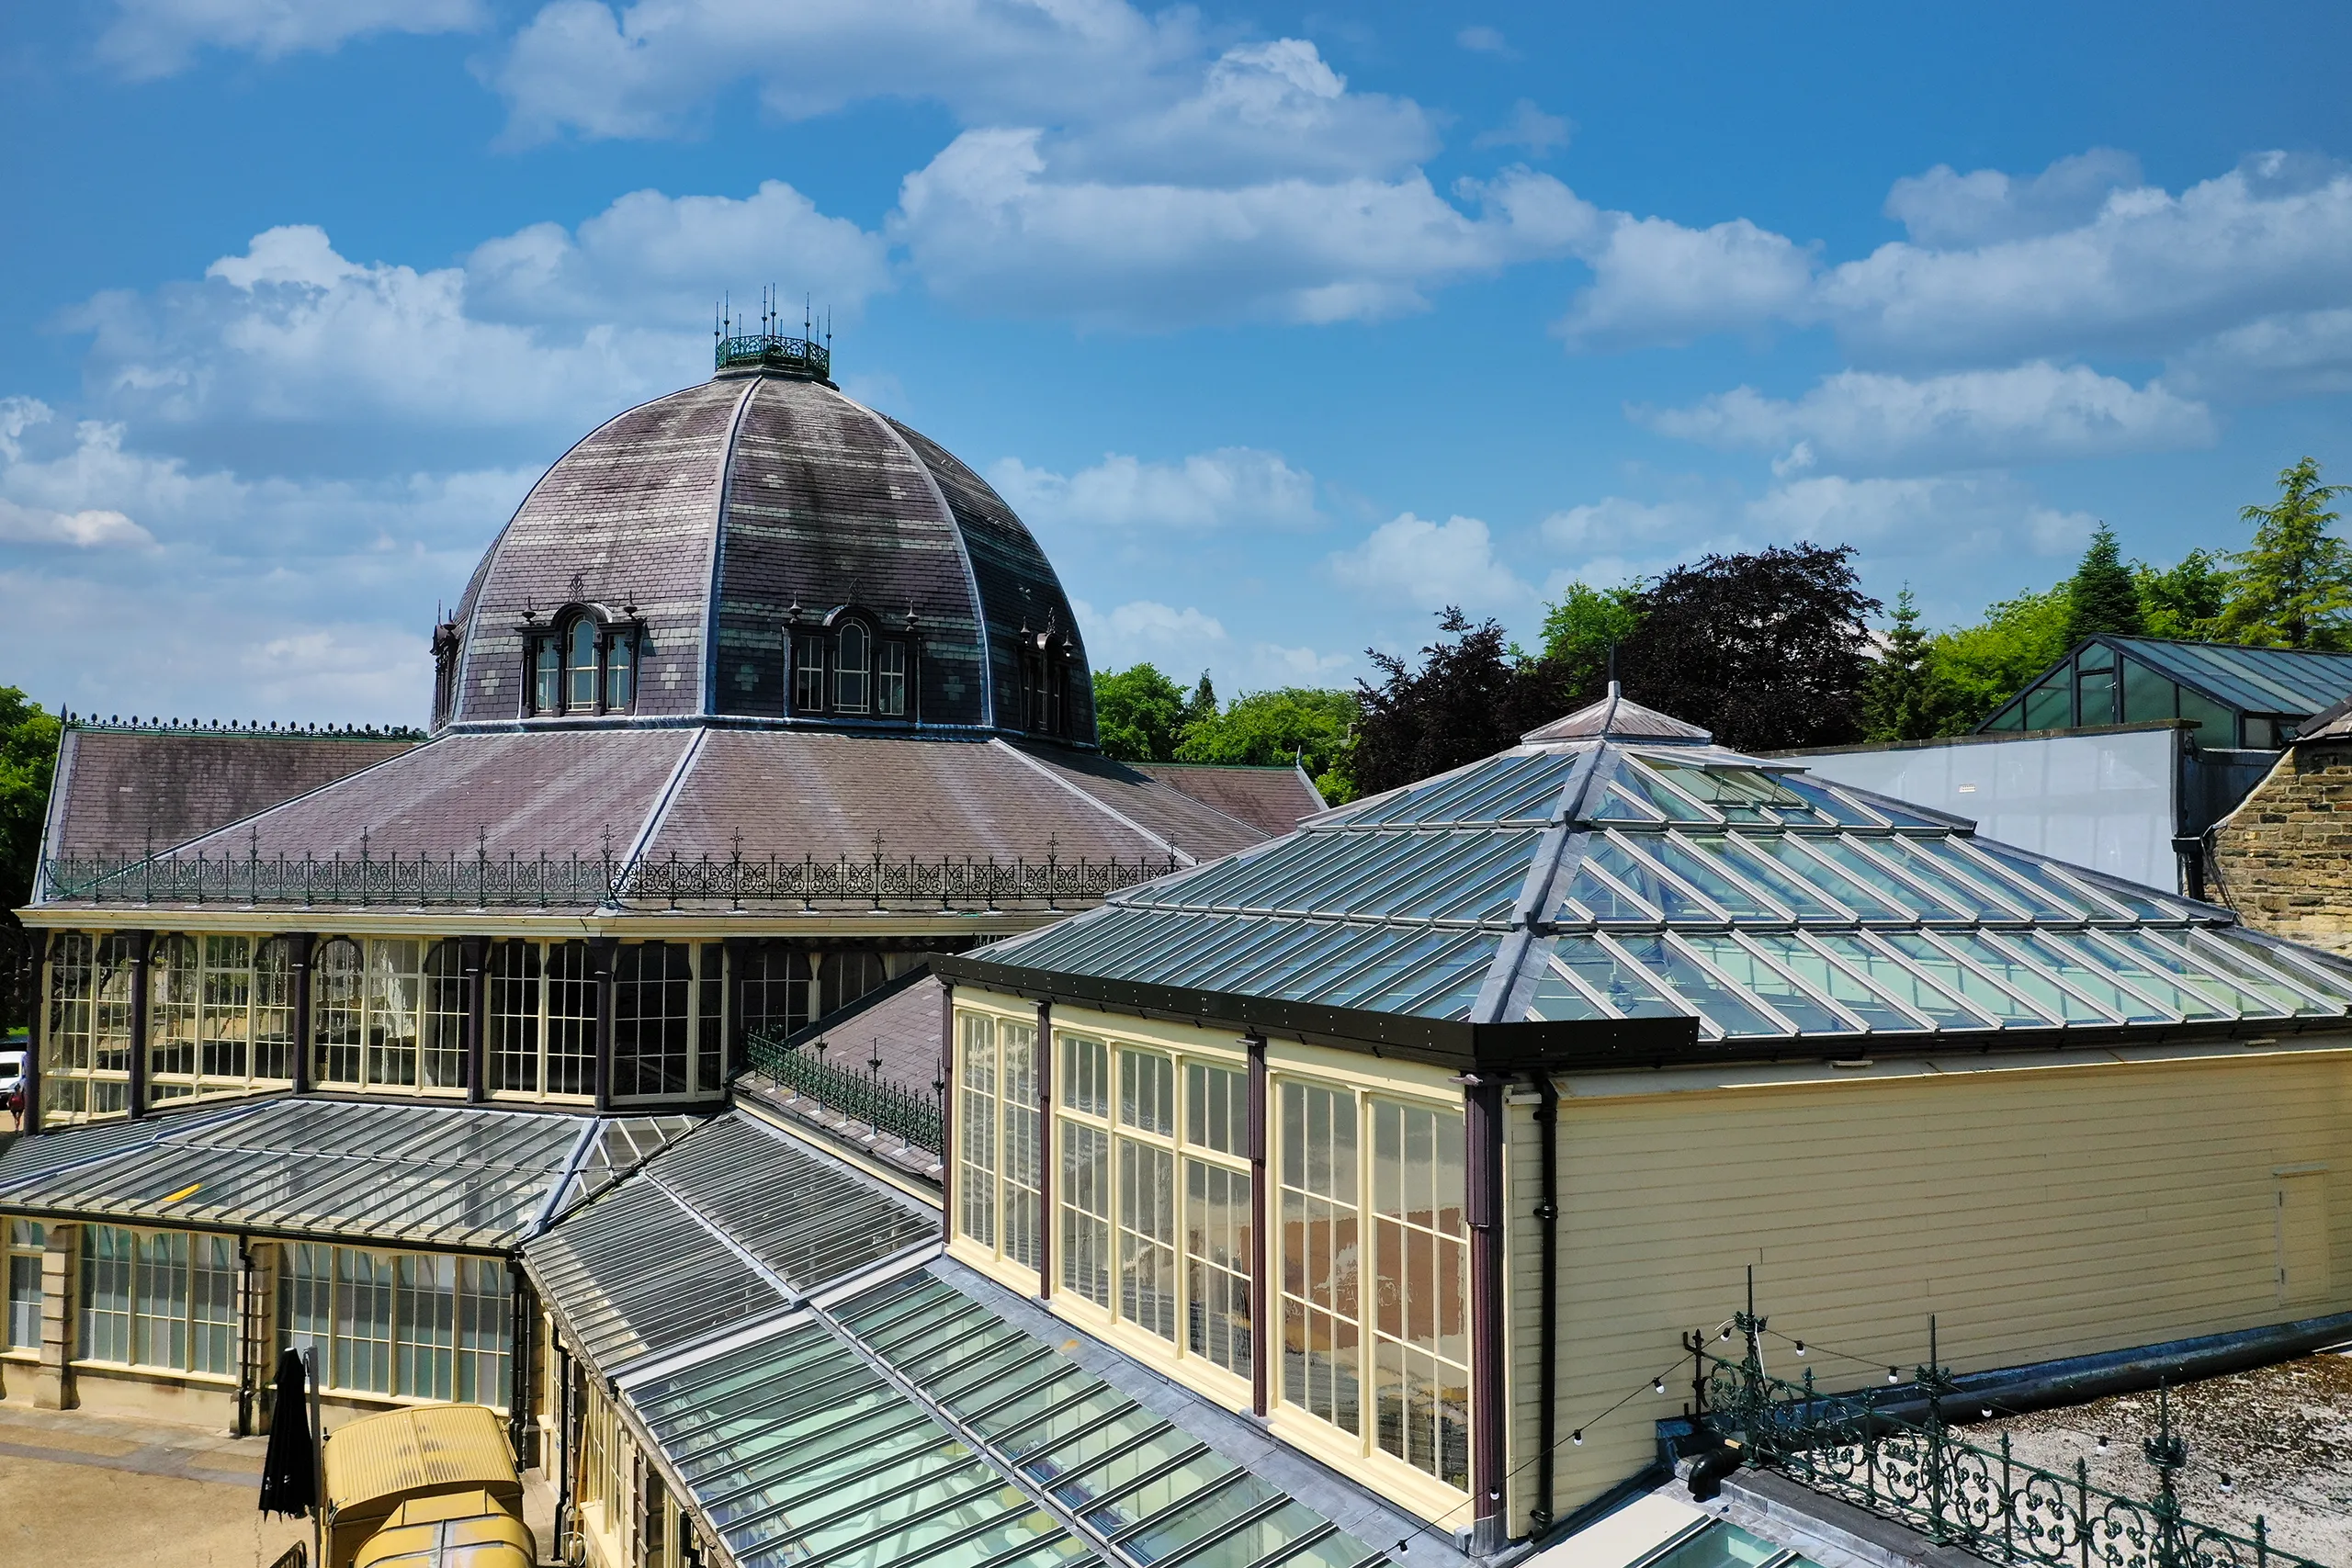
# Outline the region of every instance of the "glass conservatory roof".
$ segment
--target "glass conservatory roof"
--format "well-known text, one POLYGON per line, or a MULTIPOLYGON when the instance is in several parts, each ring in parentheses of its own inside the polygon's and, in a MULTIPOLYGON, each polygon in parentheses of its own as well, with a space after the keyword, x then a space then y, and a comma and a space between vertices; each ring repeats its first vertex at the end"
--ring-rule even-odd
POLYGON ((523 1255, 545 1298, 567 1323, 576 1348, 607 1376, 786 1311, 811 1289, 937 1237, 936 1215, 739 1111, 729 1112, 657 1156, 595 1201, 527 1244, 523 1255))
POLYGON ((515 1246, 564 1206, 602 1190, 622 1174, 607 1156, 614 1149, 650 1149, 695 1124, 686 1118, 605 1119, 471 1107, 371 1104, 274 1096, 213 1110, 104 1124, 18 1142, 0 1156, 0 1208, 158 1225, 243 1230, 416 1247, 503 1251, 515 1246))
POLYGON ((1702 1039, 1932 1035, 2342 1019, 2352 1012, 2352 965, 2240 929, 2229 912, 1981 839, 1969 823, 1724 750, 1689 727, 1614 698, 1534 732, 1541 739, 1432 779, 1321 815, 1287 838, 1116 895, 1102 908, 986 950, 989 966, 1479 1023, 1694 1017, 1702 1039))

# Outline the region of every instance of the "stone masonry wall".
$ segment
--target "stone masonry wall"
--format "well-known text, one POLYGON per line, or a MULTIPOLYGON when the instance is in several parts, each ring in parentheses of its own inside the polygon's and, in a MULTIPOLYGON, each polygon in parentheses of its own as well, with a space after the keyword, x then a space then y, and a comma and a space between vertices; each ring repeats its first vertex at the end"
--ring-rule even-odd
POLYGON ((2233 908, 2248 926, 2267 933, 2340 953, 2352 953, 2352 743, 2322 741, 2290 748, 2259 785, 2211 833, 2208 896, 2233 908))

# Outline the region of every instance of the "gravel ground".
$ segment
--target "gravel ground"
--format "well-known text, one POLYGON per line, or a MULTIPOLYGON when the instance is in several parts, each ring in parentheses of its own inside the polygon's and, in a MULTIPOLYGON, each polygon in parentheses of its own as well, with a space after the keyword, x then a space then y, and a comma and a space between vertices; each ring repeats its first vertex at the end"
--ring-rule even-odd
MULTIPOLYGON (((2339 1568, 2352 1568, 2352 1356, 2334 1352, 2181 1386, 2168 1394, 2174 1427, 2188 1444, 2188 1461, 2175 1482, 2188 1517, 2251 1537, 2256 1516, 2264 1517, 2271 1546, 2339 1568), (2233 1488, 2226 1495, 2221 1489, 2225 1475, 2233 1488)), ((2142 1451, 2142 1439, 2157 1427, 2158 1394, 2153 1392, 1970 1425, 1961 1435, 1974 1446, 1997 1450, 2001 1432, 2009 1433, 2016 1460, 2072 1476, 2078 1458, 2087 1463, 2091 1485, 2137 1499, 2154 1496, 2157 1476, 2142 1451)))

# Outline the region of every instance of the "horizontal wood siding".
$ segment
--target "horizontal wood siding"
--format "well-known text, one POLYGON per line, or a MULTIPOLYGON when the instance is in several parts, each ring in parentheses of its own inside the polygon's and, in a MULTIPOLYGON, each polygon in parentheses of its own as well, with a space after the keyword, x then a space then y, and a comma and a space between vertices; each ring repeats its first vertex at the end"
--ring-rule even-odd
MULTIPOLYGON (((1642 1468, 1655 1453, 1654 1421, 1680 1414, 1690 1398, 1690 1361, 1677 1355, 1680 1331, 1715 1328, 1743 1303, 1746 1265, 1755 1264, 1758 1305, 1774 1330, 1823 1348, 1800 1361, 1784 1340, 1767 1337, 1767 1370, 1794 1380, 1810 1364, 1827 1389, 1850 1389, 1927 1358, 1928 1314, 1938 1314, 1944 1363, 1971 1371, 2352 1310, 2352 1056, 2298 1053, 1562 1100, 1558 1510, 1564 1514, 1642 1468), (2330 1269, 2312 1298, 2281 1303, 2278 1276, 2279 1168, 2324 1164, 2324 1204, 2330 1269), (1639 1395, 1604 1421, 1600 1414, 1637 1389, 1639 1395), (1825 1353, 1833 1347, 1866 1359, 1867 1367, 1825 1353), (1663 1371, 1664 1396, 1643 1385, 1663 1371)), ((1515 1463, 1533 1452, 1535 1265, 1532 1224, 1513 1226, 1515 1463)), ((1515 1211, 1537 1202, 1533 1106, 1512 1106, 1515 1211)), ((1525 1484, 1515 1489, 1515 1519, 1525 1528, 1525 1484)))

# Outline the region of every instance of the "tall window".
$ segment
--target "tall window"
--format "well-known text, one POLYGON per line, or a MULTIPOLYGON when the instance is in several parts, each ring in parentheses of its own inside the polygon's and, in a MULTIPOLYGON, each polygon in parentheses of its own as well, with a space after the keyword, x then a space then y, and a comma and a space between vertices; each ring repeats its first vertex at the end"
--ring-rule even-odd
POLYGON ((94 938, 82 932, 63 932, 55 937, 51 947, 40 1086, 44 1112, 69 1120, 90 1111, 95 977, 94 938))
POLYGON ((996 1020, 983 1013, 957 1013, 957 1056, 956 1073, 959 1113, 956 1140, 961 1201, 958 1226, 964 1235, 993 1249, 998 1240, 997 1183, 999 1168, 1000 1092, 995 1038, 996 1020))
POLYGON ((693 948, 674 943, 650 942, 625 945, 615 954, 612 1069, 614 1095, 621 1097, 678 1096, 688 1092, 694 1032, 693 948))
POLYGON ((635 685, 636 660, 635 637, 624 631, 613 637, 607 649, 604 705, 606 711, 627 711, 632 705, 635 685))
POLYGON ((1241 1063, 1114 1043, 1082 1034, 1058 1034, 1057 1224, 1061 1288, 1120 1320, 1241 1379, 1250 1377, 1256 1338, 1250 1320, 1251 1198, 1246 1069, 1241 1063))
POLYGON ((80 1348, 83 1359, 220 1375, 234 1372, 237 1327, 235 1245, 228 1236, 92 1225, 85 1235, 80 1348))
POLYGON ((1279 1086, 1283 1401, 1459 1490, 1469 1486, 1469 1360, 1464 1125, 1459 1110, 1362 1095, 1344 1088, 1286 1079, 1279 1086), (1366 1430, 1361 1392, 1371 1387, 1374 1417, 1366 1430))
POLYGON ((874 713, 883 716, 904 716, 908 711, 907 700, 908 650, 906 643, 896 640, 882 640, 876 645, 874 713))
POLYGON ((835 675, 835 707, 845 714, 862 714, 867 711, 870 671, 870 637, 864 625, 853 620, 843 623, 837 635, 837 659, 835 675))
POLYGON ((532 712, 547 716, 562 712, 560 649, 554 637, 537 639, 533 645, 532 671, 532 712))
POLYGON ((355 1086, 360 1082, 361 1043, 365 1014, 365 956, 358 943, 347 938, 334 938, 320 945, 313 964, 313 1031, 314 1073, 319 1083, 355 1086))
POLYGON ((352 1392, 477 1403, 504 1409, 508 1402, 513 1304, 505 1266, 498 1259, 374 1251, 299 1243, 288 1247, 280 1284, 281 1345, 318 1351, 323 1387, 352 1392))
POLYGON ((1033 1271, 1040 1267, 1042 1129, 1037 1031, 1034 1023, 971 1012, 957 1014, 959 1108, 956 1132, 961 1234, 1012 1262, 1033 1271))
POLYGON ((544 943, 524 941, 502 941, 492 943, 485 961, 485 1051, 491 1093, 512 1097, 580 1096, 593 1093, 595 990, 585 942, 544 943))
POLYGON ((584 615, 573 618, 564 639, 565 710, 574 712, 594 712, 598 703, 599 666, 596 623, 584 615))
POLYGON ((43 1258, 46 1236, 45 1226, 40 1222, 12 1217, 6 1221, 6 1306, 5 1344, 9 1349, 38 1350, 41 1340, 41 1309, 43 1299, 43 1258))
POLYGON ((158 937, 150 952, 149 1044, 152 1097, 159 1100, 194 1094, 197 1053, 196 1043, 199 1008, 200 964, 197 940, 185 934, 158 937))
POLYGON ((1068 717, 1069 660, 1060 648, 1050 647, 1030 649, 1023 654, 1023 728, 1032 733, 1057 736, 1067 734, 1068 717))
POLYGON ((464 1083, 464 1007, 459 949, 454 942, 426 945, 411 938, 336 938, 320 945, 313 969, 314 1062, 318 1083, 341 1088, 459 1089, 464 1083))
POLYGON ((424 963, 421 1032, 422 1082, 429 1088, 458 1089, 465 1087, 467 1067, 464 1036, 466 1009, 460 943, 444 940, 428 948, 424 963))
POLYGON ((825 641, 815 635, 802 635, 793 638, 793 711, 802 714, 817 714, 825 711, 825 641))

